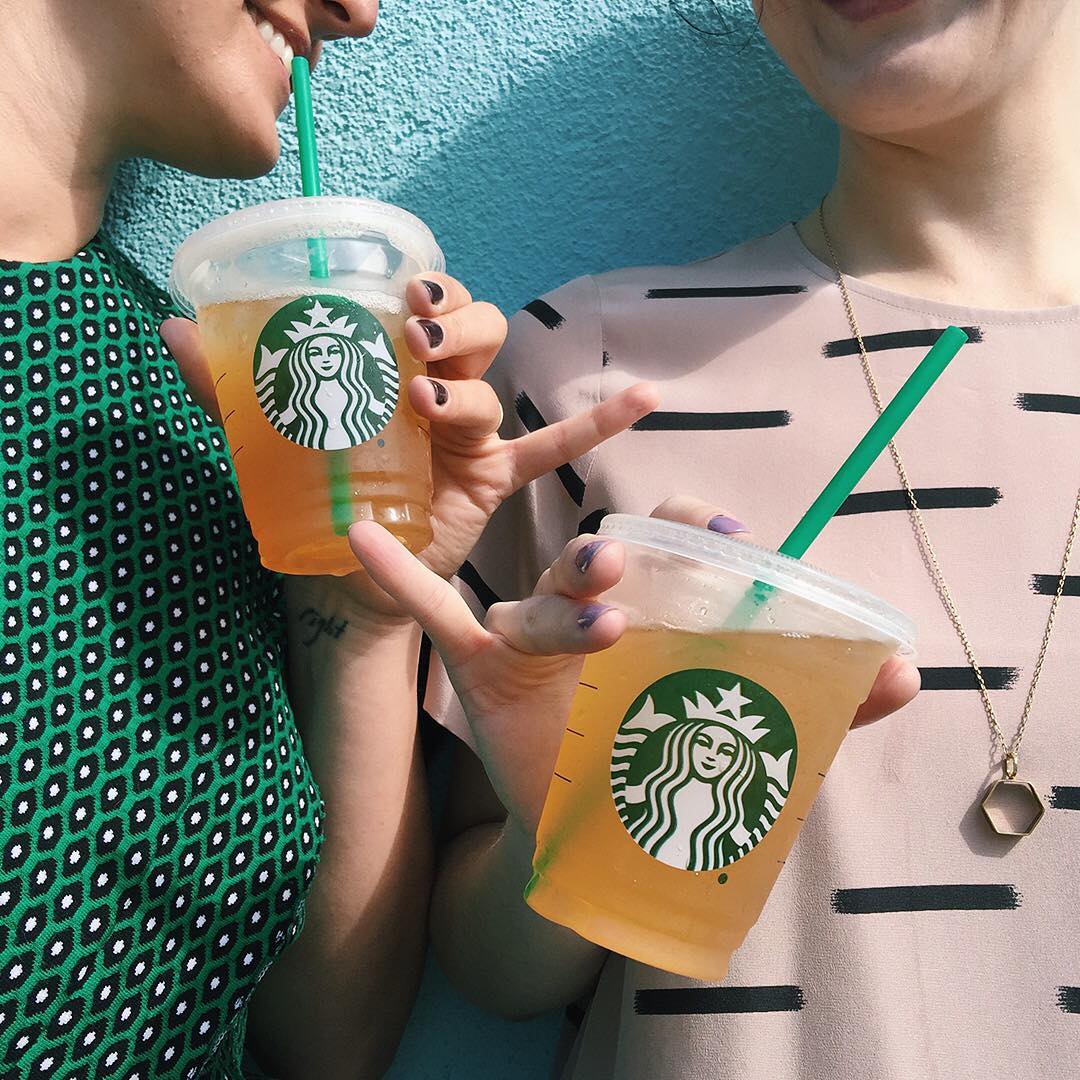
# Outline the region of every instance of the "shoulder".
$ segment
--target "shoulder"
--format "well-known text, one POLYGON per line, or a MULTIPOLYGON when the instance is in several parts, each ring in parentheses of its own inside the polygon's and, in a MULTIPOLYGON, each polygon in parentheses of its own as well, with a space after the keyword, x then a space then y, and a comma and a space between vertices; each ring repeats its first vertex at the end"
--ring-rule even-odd
POLYGON ((526 303, 510 320, 507 340, 486 375, 499 396, 511 427, 504 433, 519 435, 522 430, 534 430, 593 405, 600 398, 604 359, 604 346, 597 285, 593 278, 585 275, 526 303))
POLYGON ((807 301, 824 283, 790 224, 771 234, 753 239, 719 255, 683 265, 642 265, 579 278, 525 305, 511 320, 509 338, 492 374, 508 387, 529 380, 542 396, 557 387, 599 379, 604 369, 619 368, 627 377, 655 379, 663 376, 677 350, 685 360, 697 355, 712 357, 757 335, 762 329, 804 312, 807 301))
POLYGON ((824 283, 809 263, 794 227, 789 225, 771 234, 751 240, 719 255, 684 265, 638 267, 602 275, 596 279, 610 360, 646 377, 656 377, 666 367, 665 358, 675 348, 688 355, 714 356, 759 333, 761 329, 802 309, 807 300, 824 283))
POLYGON ((539 360, 543 359, 542 371, 545 381, 557 383, 572 373, 599 367, 602 360, 603 338, 597 280, 591 276, 582 276, 528 302, 510 318, 507 340, 496 361, 492 375, 519 374, 533 367, 540 367, 539 360))
POLYGON ((148 274, 133 257, 123 250, 108 235, 100 234, 92 244, 93 252, 103 265, 111 272, 112 278, 107 283, 129 293, 137 311, 145 314, 144 321, 149 321, 153 330, 162 319, 179 314, 168 293, 154 282, 148 274))
POLYGON ((754 238, 717 255, 683 264, 646 265, 611 271, 593 278, 604 308, 612 300, 620 299, 625 291, 640 300, 667 299, 674 292, 685 293, 697 290, 736 290, 748 297, 757 291, 765 295, 797 295, 818 278, 793 226, 789 224, 769 234, 754 238))

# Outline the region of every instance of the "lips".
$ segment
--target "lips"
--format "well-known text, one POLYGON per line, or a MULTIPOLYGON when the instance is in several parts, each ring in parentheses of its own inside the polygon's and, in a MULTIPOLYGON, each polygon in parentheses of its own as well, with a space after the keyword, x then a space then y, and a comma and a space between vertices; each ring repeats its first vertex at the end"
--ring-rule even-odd
POLYGON ((822 0, 823 3, 842 17, 852 22, 861 23, 886 15, 894 13, 914 5, 919 0, 822 0))

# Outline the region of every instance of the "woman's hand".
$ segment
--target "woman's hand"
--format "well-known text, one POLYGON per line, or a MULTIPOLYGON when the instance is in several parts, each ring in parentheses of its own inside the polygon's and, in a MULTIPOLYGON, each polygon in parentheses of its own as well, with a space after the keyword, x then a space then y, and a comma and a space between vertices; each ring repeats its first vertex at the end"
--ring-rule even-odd
MULTIPOLYGON (((571 541, 538 583, 532 598, 519 602, 492 605, 482 626, 459 594, 447 583, 428 570, 379 526, 363 522, 352 527, 349 542, 373 579, 422 625, 440 653, 470 723, 476 747, 512 824, 531 837, 535 832, 585 654, 608 648, 619 639, 627 625, 624 613, 602 602, 602 594, 622 578, 625 554, 619 542, 585 534, 571 541)), ((870 723, 904 706, 919 689, 918 671, 910 663, 895 656, 883 666, 871 693, 852 723, 870 723)), ((731 518, 705 503, 682 497, 666 501, 652 516, 708 527, 711 522, 731 522, 731 518)))
MULTIPOLYGON (((629 426, 656 407, 656 393, 647 383, 632 387, 571 418, 510 441, 497 435, 503 413, 494 390, 482 379, 506 337, 506 320, 493 305, 475 301, 460 283, 445 274, 429 273, 411 280, 405 296, 413 314, 404 331, 411 354, 427 363, 430 376, 413 378, 408 388, 409 400, 416 412, 431 423, 433 469, 432 542, 420 555, 421 564, 446 579, 461 566, 495 509, 512 493, 538 477, 579 456, 629 426)), ((162 338, 178 362, 192 397, 220 422, 210 374, 195 322, 170 318, 161 327, 162 338)), ((349 591, 349 600, 376 616, 401 617, 405 610, 361 572, 340 580, 349 591)))

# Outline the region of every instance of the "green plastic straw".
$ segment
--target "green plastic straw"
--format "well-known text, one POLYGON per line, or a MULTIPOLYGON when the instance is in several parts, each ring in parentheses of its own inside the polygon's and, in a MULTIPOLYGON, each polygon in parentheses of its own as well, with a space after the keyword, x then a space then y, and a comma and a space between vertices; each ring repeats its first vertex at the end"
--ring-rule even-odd
MULTIPOLYGON (((292 78, 301 169, 302 192, 305 197, 322 195, 317 150, 309 63, 305 57, 295 57, 292 63, 292 78)), ((352 511, 348 451, 328 451, 329 490, 332 522, 335 534, 345 536, 352 521, 352 511)), ((326 244, 323 237, 312 237, 307 242, 311 278, 325 281, 330 277, 326 244)))
POLYGON ((968 339, 963 330, 949 325, 854 449, 779 548, 779 553, 800 559, 865 474, 968 339))
MULTIPOLYGON (((964 331, 950 325, 941 335, 921 362, 908 378, 778 549, 780 553, 796 559, 801 558, 879 456, 968 339, 964 331)), ((756 612, 774 590, 768 583, 755 580, 727 622, 728 627, 745 628, 752 622, 756 612)))
MULTIPOLYGON (((318 162, 309 63, 305 57, 296 57, 292 62, 292 78, 301 169, 302 192, 305 197, 321 195, 321 182, 318 162)), ((329 274, 325 240, 321 238, 311 238, 308 242, 311 277, 319 279, 327 279, 329 274)))

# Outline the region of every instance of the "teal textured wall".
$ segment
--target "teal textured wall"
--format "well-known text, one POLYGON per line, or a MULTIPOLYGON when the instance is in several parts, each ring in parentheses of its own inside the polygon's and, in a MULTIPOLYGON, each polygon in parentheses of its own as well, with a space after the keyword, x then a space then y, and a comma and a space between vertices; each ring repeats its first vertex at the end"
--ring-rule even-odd
MULTIPOLYGON (((685 261, 711 254, 804 213, 826 188, 834 170, 835 134, 757 35, 747 0, 677 0, 682 10, 719 37, 696 33, 677 17, 668 0, 383 0, 379 28, 370 40, 331 45, 314 76, 324 188, 328 193, 363 194, 395 202, 421 215, 442 242, 451 272, 508 312, 575 275, 636 263, 685 261)), ((542 1080, 549 1072, 557 1018, 512 1025, 481 1015, 456 997, 432 969, 392 1077, 396 1080, 542 1080)), ((154 165, 134 162, 121 173, 108 225, 119 242, 164 281, 171 252, 190 229, 229 209, 299 191, 293 128, 288 117, 281 123, 286 157, 272 176, 246 184, 197 180, 154 165)))
MULTIPOLYGON (((683 261, 713 253, 801 213, 820 194, 833 172, 835 133, 759 38, 747 0, 725 0, 723 24, 710 14, 710 0, 677 0, 708 29, 729 28, 726 38, 697 34, 678 19, 668 0, 385 0, 374 37, 330 46, 314 76, 324 191, 368 195, 398 203, 423 217, 441 240, 451 268, 478 293, 510 310, 575 275, 630 263, 683 261)), ((227 209, 299 191, 292 125, 287 117, 282 124, 286 157, 271 176, 247 184, 199 180, 140 162, 123 171, 112 209, 113 234, 163 278, 171 251, 191 228, 227 209)))

